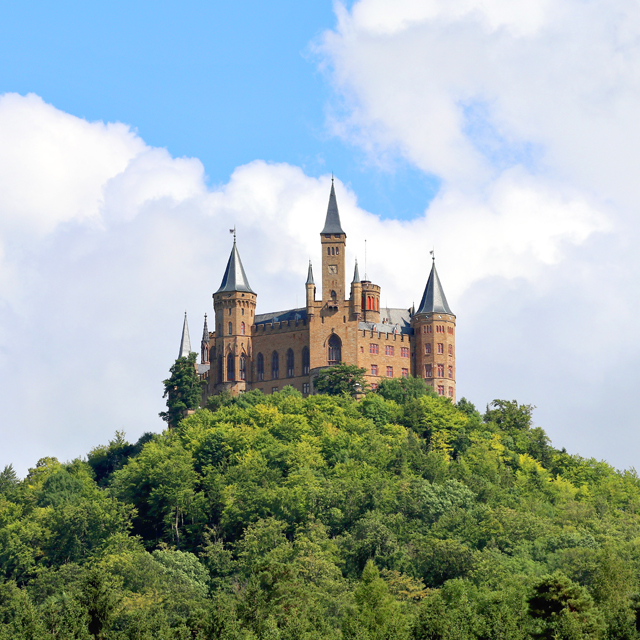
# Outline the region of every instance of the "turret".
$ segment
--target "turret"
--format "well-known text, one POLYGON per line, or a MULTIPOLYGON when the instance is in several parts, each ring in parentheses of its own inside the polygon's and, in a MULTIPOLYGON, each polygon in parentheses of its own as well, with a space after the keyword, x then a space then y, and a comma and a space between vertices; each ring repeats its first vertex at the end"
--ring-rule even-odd
POLYGON ((420 304, 411 321, 415 337, 415 375, 422 378, 440 395, 448 397, 455 402, 456 396, 455 371, 455 336, 456 316, 452 313, 445 296, 435 265, 435 256, 430 274, 420 304))
POLYGON ((321 234, 322 258, 322 300, 327 310, 336 310, 345 300, 345 259, 346 235, 341 226, 335 191, 333 177, 325 224, 321 234))
POLYGON ((201 343, 201 364, 209 364, 209 333, 207 323, 207 315, 205 312, 204 317, 204 322, 203 333, 201 343))
POLYGON ((254 318, 257 296, 250 286, 239 255, 234 230, 234 239, 233 246, 220 287, 213 295, 213 300, 216 322, 215 346, 216 362, 211 364, 212 373, 210 377, 211 392, 227 389, 234 393, 245 390, 245 382, 250 379, 251 333, 254 318))
POLYGON ((369 322, 378 323, 380 320, 380 286, 372 283, 366 279, 361 282, 361 311, 364 321, 369 322))
POLYGON ((351 285, 351 312, 354 320, 359 320, 361 316, 362 300, 362 287, 360 279, 357 259, 356 259, 353 279, 351 285))
POLYGON ((316 292, 316 288, 314 280, 311 261, 309 261, 308 273, 307 280, 305 284, 306 290, 306 299, 307 315, 309 316, 313 315, 314 305, 316 292))

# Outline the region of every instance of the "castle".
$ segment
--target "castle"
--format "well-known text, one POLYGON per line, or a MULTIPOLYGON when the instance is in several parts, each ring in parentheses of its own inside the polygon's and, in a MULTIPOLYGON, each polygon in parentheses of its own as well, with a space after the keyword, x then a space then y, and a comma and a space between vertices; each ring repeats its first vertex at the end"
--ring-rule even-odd
MULTIPOLYGON (((205 318, 201 347, 201 363, 197 365, 199 374, 204 383, 204 398, 226 391, 236 394, 252 389, 271 394, 289 384, 305 395, 314 393, 313 380, 322 368, 343 362, 365 368, 367 381, 374 389, 382 378, 420 376, 440 395, 455 399, 455 316, 449 307, 433 261, 419 308, 380 309, 381 286, 360 278, 356 260, 348 298, 346 288, 346 233, 342 230, 333 181, 324 226, 320 234, 322 257, 321 269, 322 297, 318 299, 311 261, 306 282, 306 303, 304 307, 278 312, 255 314, 257 294, 252 290, 240 258, 234 233, 233 246, 220 287, 213 295, 215 330, 210 332, 205 318)), ((186 315, 179 355, 187 355, 191 351, 186 315)))

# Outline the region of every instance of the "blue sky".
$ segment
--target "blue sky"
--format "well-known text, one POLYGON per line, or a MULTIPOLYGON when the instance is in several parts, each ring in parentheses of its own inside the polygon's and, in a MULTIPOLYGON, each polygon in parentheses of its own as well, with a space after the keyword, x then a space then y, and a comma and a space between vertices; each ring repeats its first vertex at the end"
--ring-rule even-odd
POLYGON ((382 216, 406 219, 421 214, 437 191, 438 182, 396 155, 382 167, 356 146, 332 136, 325 125, 327 105, 333 100, 333 92, 319 66, 313 43, 336 22, 331 1, 302 2, 289 0, 230 2, 190 1, 183 2, 147 1, 98 3, 64 2, 47 3, 37 2, 4 3, 0 25, 0 92, 35 93, 59 109, 88 120, 119 121, 132 125, 149 145, 166 148, 174 156, 198 157, 203 163, 211 185, 226 183, 235 167, 256 159, 293 163, 315 176, 332 171, 353 188, 362 206, 382 216))

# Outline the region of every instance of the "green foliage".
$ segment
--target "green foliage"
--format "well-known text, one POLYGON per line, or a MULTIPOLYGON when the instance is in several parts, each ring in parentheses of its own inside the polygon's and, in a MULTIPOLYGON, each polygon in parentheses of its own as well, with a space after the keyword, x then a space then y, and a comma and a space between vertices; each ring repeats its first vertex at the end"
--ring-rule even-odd
POLYGON ((171 377, 163 381, 165 391, 163 397, 167 398, 167 411, 162 412, 158 415, 174 428, 184 416, 188 410, 196 409, 199 405, 202 393, 202 388, 196 370, 196 362, 197 356, 196 352, 191 352, 188 357, 180 356, 170 369, 171 377))
POLYGON ((640 619, 640 480, 634 471, 618 472, 606 463, 554 450, 543 430, 532 423, 532 406, 494 400, 483 416, 464 398, 456 405, 410 380, 392 382, 356 401, 349 389, 305 398, 291 387, 269 396, 252 391, 237 397, 221 396, 163 433, 130 444, 120 432, 106 445, 93 448, 86 462, 42 458, 21 482, 9 466, 0 475, 0 639, 131 639, 340 640, 350 639, 531 640, 538 638, 639 639, 640 619))
POLYGON ((319 375, 314 380, 314 387, 320 393, 327 394, 332 396, 347 395, 352 395, 365 390, 366 384, 364 376, 366 370, 353 365, 349 365, 342 363, 341 364, 326 368, 320 371, 319 375))
POLYGON ((410 399, 416 399, 426 395, 434 395, 432 388, 427 386, 423 378, 407 377, 409 378, 394 378, 382 379, 378 386, 376 392, 387 400, 392 400, 399 404, 403 404, 410 399))

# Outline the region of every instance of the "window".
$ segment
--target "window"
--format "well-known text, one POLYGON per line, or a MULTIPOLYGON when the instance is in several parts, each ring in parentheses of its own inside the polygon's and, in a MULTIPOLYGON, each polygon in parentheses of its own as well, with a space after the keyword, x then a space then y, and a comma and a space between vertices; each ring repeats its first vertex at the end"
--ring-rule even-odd
POLYGON ((256 363, 256 375, 257 381, 264 381, 264 358, 262 353, 258 353, 256 363))
POLYGON ((401 372, 402 378, 408 378, 409 374, 408 368, 402 368, 401 372))
POLYGON ((430 364, 426 364, 425 367, 425 378, 432 378, 432 365, 430 364))
POLYGON ((241 335, 245 335, 245 324, 243 321, 240 326, 240 333, 241 335))
POLYGON ((385 348, 385 355, 388 356, 394 356, 394 346, 392 345, 386 345, 385 348))
POLYGON ((378 387, 378 384, 374 382, 373 384, 372 382, 370 386, 371 390, 376 391, 378 387))
POLYGON ((386 376, 389 377, 393 377, 393 367, 391 366, 387 366, 386 369, 386 376))
POLYGON ((451 357, 453 354, 453 345, 449 344, 448 347, 448 353, 451 357))
POLYGON ((330 366, 339 364, 341 361, 341 341, 339 337, 335 334, 331 334, 331 335, 328 341, 328 356, 327 361, 330 366))
POLYGON ((331 252, 330 247, 327 247, 327 251, 328 255, 331 255, 331 252))
POLYGON ((245 311, 245 310, 243 307, 241 310, 241 315, 244 315, 245 311))
POLYGON ((370 343, 370 354, 378 355, 379 351, 378 352, 379 347, 378 344, 370 343))
POLYGON ((430 355, 431 353, 431 344, 429 343, 425 345, 425 353, 426 355, 430 355))
POLYGON ((438 377, 444 377, 444 364, 438 364, 437 367, 437 373, 438 377))
POLYGON ((437 353, 439 354, 443 354, 444 352, 444 347, 443 343, 438 343, 437 348, 437 353))
POLYGON ((232 322, 229 322, 228 325, 228 334, 231 335, 232 335, 233 331, 232 332, 233 327, 232 326, 232 322))
POLYGON ((239 361, 239 376, 240 380, 246 380, 246 358, 245 354, 241 354, 239 361))
POLYGON ((336 247, 336 255, 339 255, 339 247, 336 247))
POLYGON ((438 385, 437 388, 437 394, 441 396, 444 396, 445 392, 444 387, 444 385, 438 385))
POLYGON ((228 315, 231 315, 232 311, 232 310, 230 307, 228 310, 228 315))
POLYGON ((278 387, 272 387, 271 391, 273 392, 271 393, 276 393, 278 391, 278 387))
POLYGON ((292 349, 288 349, 286 357, 287 361, 287 377, 294 377, 294 353, 292 349))
POLYGON ((235 359, 232 353, 229 353, 227 357, 227 381, 231 381, 235 380, 235 359))
POLYGON ((453 377, 453 368, 454 367, 450 366, 448 368, 448 376, 451 380, 453 377))
POLYGON ((309 349, 305 346, 302 351, 302 371, 303 375, 309 375, 310 366, 309 349))
POLYGON ((453 398, 453 387, 449 387, 448 389, 448 393, 449 397, 453 398))
POLYGON ((276 350, 272 354, 272 379, 278 379, 279 377, 279 356, 276 350))
POLYGON ((302 388, 302 392, 304 395, 308 395, 310 392, 310 384, 308 383, 303 383, 302 388))
POLYGON ((376 364, 372 364, 371 367, 371 375, 376 376, 378 375, 378 367, 376 364))
POLYGON ((409 358, 409 347, 401 347, 401 357, 408 358, 409 358))

